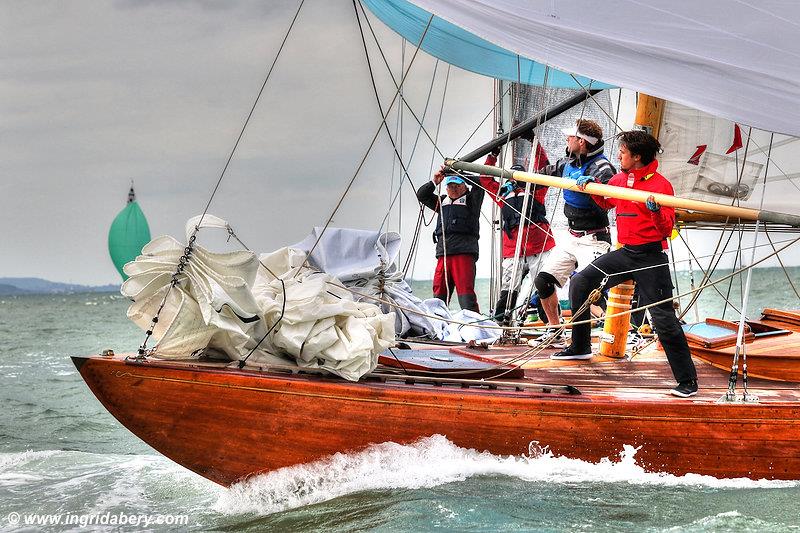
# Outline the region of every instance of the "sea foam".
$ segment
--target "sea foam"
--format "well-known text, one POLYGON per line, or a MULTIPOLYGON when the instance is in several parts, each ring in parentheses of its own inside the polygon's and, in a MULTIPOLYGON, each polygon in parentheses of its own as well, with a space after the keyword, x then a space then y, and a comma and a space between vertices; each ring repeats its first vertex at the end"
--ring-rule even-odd
POLYGON ((257 476, 237 484, 221 495, 214 509, 225 514, 250 513, 265 515, 314 504, 361 491, 428 488, 477 476, 508 476, 528 482, 542 482, 560 484, 595 483, 624 483, 636 485, 695 486, 722 489, 761 488, 780 488, 798 486, 800 481, 751 480, 746 478, 722 479, 697 474, 677 475, 646 472, 635 460, 636 448, 626 445, 620 456, 595 463, 556 456, 532 442, 529 456, 500 456, 459 447, 439 434, 408 445, 385 443, 374 445, 362 451, 348 454, 340 453, 315 462, 284 468, 257 476))

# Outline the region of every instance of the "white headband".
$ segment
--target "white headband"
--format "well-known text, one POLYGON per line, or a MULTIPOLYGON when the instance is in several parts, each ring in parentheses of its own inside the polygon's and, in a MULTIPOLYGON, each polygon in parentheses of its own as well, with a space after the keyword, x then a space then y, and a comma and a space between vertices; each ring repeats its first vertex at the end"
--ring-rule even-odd
POLYGON ((596 145, 599 139, 594 137, 580 132, 575 128, 563 128, 562 133, 566 136, 573 136, 581 138, 587 141, 590 145, 596 145))

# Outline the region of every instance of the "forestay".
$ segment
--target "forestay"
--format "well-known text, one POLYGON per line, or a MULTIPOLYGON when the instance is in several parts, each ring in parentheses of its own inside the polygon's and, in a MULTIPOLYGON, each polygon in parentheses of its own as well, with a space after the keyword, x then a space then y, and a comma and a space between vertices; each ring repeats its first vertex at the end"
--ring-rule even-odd
POLYGON ((713 0, 656 0, 644 2, 617 0, 594 2, 583 0, 411 0, 414 4, 500 47, 553 67, 676 102, 734 121, 762 129, 796 136, 800 133, 800 2, 764 0, 758 2, 713 0))

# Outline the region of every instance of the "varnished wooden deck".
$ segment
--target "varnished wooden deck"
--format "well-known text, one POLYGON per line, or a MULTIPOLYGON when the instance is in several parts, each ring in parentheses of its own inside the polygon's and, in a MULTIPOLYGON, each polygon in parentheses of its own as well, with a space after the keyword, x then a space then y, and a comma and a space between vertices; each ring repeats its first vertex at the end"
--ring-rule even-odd
MULTIPOLYGON (((717 368, 697 358, 693 358, 697 371, 700 390, 697 395, 689 399, 677 398, 667 393, 676 384, 664 353, 652 346, 630 360, 609 358, 597 355, 589 361, 554 361, 548 358, 556 349, 544 349, 533 355, 521 356, 532 351, 526 346, 505 347, 476 348, 457 348, 459 352, 493 358, 499 362, 512 362, 523 365, 525 369, 525 379, 541 383, 575 386, 584 394, 624 398, 649 398, 672 402, 703 401, 717 402, 728 389, 729 369, 717 368)), ((800 402, 800 383, 776 381, 757 378, 750 376, 748 380, 748 392, 759 397, 761 402, 800 402)), ((743 389, 741 373, 737 382, 736 392, 741 396, 743 389)), ((772 345, 772 338, 767 341, 772 345)))

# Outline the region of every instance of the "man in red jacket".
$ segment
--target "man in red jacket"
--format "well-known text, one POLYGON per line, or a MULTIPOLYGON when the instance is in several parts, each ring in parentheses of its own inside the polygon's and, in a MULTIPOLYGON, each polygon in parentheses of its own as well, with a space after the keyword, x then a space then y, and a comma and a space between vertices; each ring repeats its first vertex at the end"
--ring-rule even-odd
MULTIPOLYGON (((571 281, 570 298, 574 322, 589 320, 588 310, 576 312, 583 306, 592 290, 597 289, 606 277, 604 288, 609 288, 633 277, 646 304, 667 300, 650 308, 651 318, 678 385, 670 391, 675 396, 688 397, 698 393, 697 376, 684 333, 672 305, 672 283, 665 250, 674 225, 675 215, 673 208, 659 205, 651 194, 645 204, 632 201, 592 196, 593 200, 604 209, 616 208, 618 242, 621 247, 602 256, 574 276, 571 281)), ((642 131, 629 131, 619 134, 619 158, 622 171, 612 178, 607 184, 655 193, 674 195, 670 181, 656 171, 658 164, 655 156, 661 146, 654 137, 642 131)), ((571 345, 564 350, 552 355, 552 359, 587 359, 592 357, 590 323, 573 325, 571 345)), ((590 176, 583 176, 577 180, 581 188, 594 179, 590 176)))
MULTIPOLYGON (((535 276, 550 250, 556 245, 546 215, 544 203, 548 188, 531 184, 526 209, 526 213, 523 218, 523 207, 525 203, 525 183, 508 180, 501 190, 500 184, 493 177, 482 175, 480 179, 481 185, 489 192, 493 200, 501 207, 502 229, 502 272, 501 291, 494 312, 495 321, 508 325, 511 321, 511 314, 524 278, 528 274, 535 276), (523 228, 519 254, 515 261, 515 255, 520 228, 523 228)), ((492 166, 497 163, 497 155, 493 153, 488 155, 485 164, 492 166)), ((522 166, 514 165, 510 170, 525 170, 522 166)))

